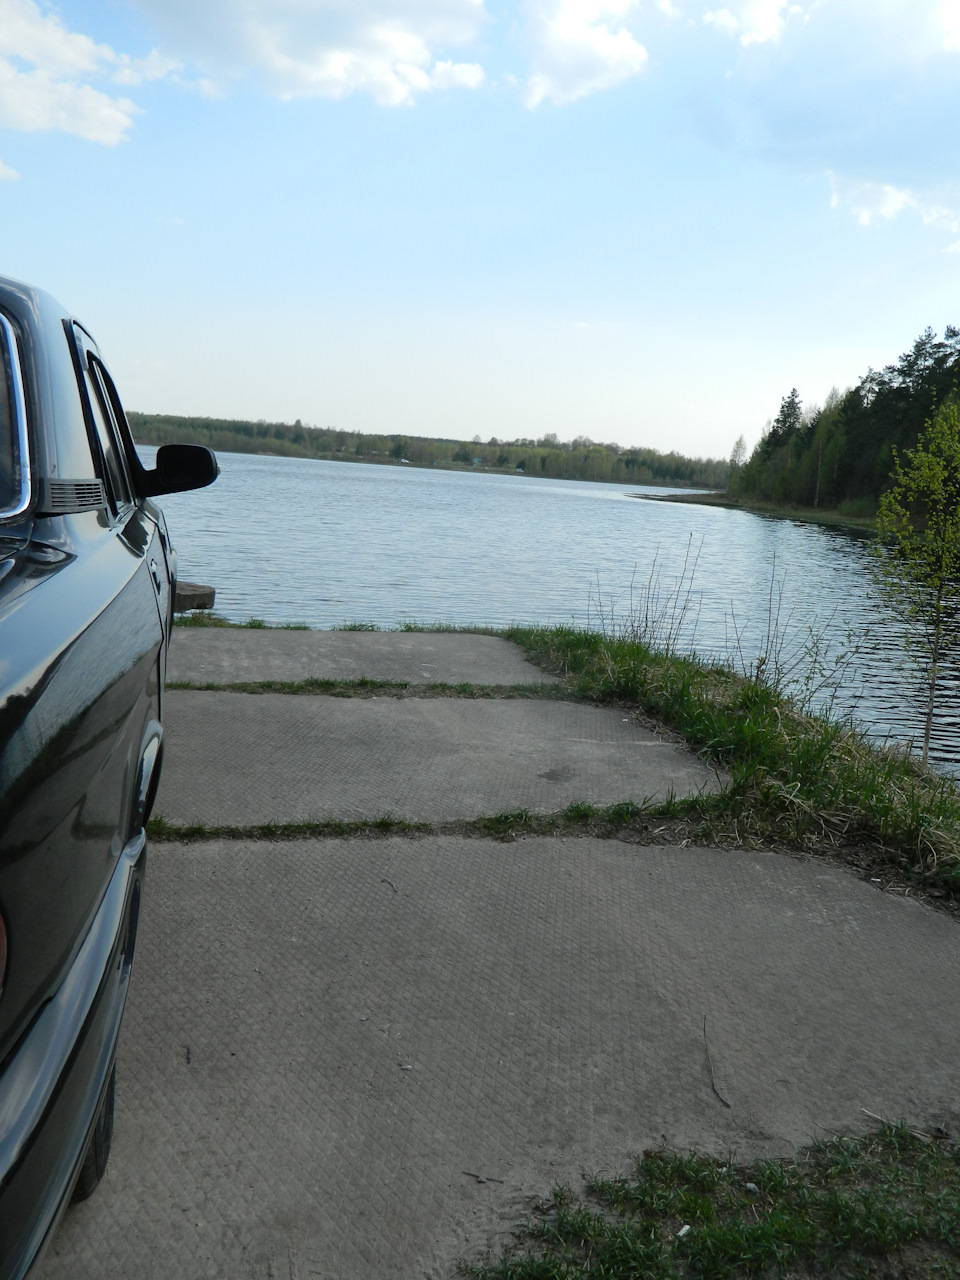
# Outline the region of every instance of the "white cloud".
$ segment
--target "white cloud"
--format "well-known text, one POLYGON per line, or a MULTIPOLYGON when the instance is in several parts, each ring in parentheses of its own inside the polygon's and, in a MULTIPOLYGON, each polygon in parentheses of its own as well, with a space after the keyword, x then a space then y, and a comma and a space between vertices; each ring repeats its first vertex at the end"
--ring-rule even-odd
POLYGON ((831 208, 843 206, 849 209, 861 226, 868 227, 878 219, 891 222, 905 212, 915 214, 925 225, 956 234, 960 229, 960 209, 944 202, 939 196, 917 192, 904 187, 883 183, 848 183, 831 174, 831 208))
POLYGON ((744 29, 740 42, 745 46, 754 43, 761 43, 771 40, 778 40, 783 30, 785 19, 783 12, 786 7, 785 0, 755 0, 744 7, 742 22, 744 29))
POLYGON ((719 29, 734 35, 740 28, 740 22, 727 8, 706 12, 703 17, 703 23, 713 25, 719 29))
POLYGON ((121 54, 117 59, 118 66, 112 77, 115 82, 123 85, 136 86, 146 82, 166 78, 173 75, 179 68, 179 63, 162 55, 156 50, 152 50, 145 58, 133 59, 121 54))
POLYGON ((103 62, 111 61, 116 57, 109 47, 97 44, 87 36, 67 31, 55 13, 43 13, 32 0, 0 0, 0 55, 15 57, 40 68, 52 76, 76 76, 96 72, 103 62))
POLYGON ((738 35, 743 46, 780 40, 788 16, 802 15, 804 11, 799 5, 788 5, 786 0, 745 0, 735 7, 736 13, 727 8, 706 11, 703 16, 703 22, 732 35, 738 35))
POLYGON ((925 225, 943 228, 952 233, 960 232, 960 212, 956 209, 948 207, 938 203, 925 203, 919 202, 917 208, 925 225))
POLYGON ((16 170, 0 161, 0 180, 12 181, 18 179, 20 175, 16 170))
POLYGON ((207 0, 199 7, 194 0, 131 0, 164 35, 171 50, 201 67, 208 80, 222 84, 252 74, 261 76, 270 90, 283 98, 314 97, 342 98, 353 93, 367 93, 382 105, 408 105, 419 94, 438 89, 477 88, 484 82, 484 69, 475 61, 461 62, 449 57, 451 52, 474 42, 485 21, 483 0, 242 0, 207 0))
POLYGON ((483 84, 485 77, 484 68, 478 63, 455 63, 446 61, 436 63, 431 74, 432 86, 438 89, 459 88, 477 89, 483 84))
POLYGON ((33 0, 0 0, 0 126, 23 131, 62 130, 108 146, 118 143, 130 127, 138 108, 127 97, 114 97, 89 83, 93 79, 110 79, 127 86, 170 74, 175 64, 155 53, 137 61, 83 34, 67 30, 56 13, 42 11, 33 0))
POLYGON ((128 98, 114 98, 87 85, 59 79, 40 69, 21 73, 8 59, 0 58, 0 126, 22 131, 45 131, 58 130, 111 146, 120 141, 131 124, 138 109, 128 98))
POLYGON ((525 95, 526 105, 532 108, 547 100, 560 104, 572 101, 594 92, 612 88, 639 73, 647 62, 648 54, 625 24, 617 25, 636 4, 636 0, 540 0, 531 7, 531 26, 534 43, 534 69, 528 80, 525 95))
POLYGON ((939 15, 942 32, 943 47, 947 50, 960 52, 960 0, 941 0, 939 15))

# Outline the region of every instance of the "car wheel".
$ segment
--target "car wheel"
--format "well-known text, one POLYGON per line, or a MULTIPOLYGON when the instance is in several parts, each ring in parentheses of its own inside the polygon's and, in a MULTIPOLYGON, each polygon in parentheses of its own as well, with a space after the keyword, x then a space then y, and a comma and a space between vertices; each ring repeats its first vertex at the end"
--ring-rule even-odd
POLYGON ((116 1076, 116 1065, 114 1064, 75 1187, 72 1199, 74 1203, 87 1199, 94 1191, 104 1175, 109 1157, 113 1132, 116 1076))

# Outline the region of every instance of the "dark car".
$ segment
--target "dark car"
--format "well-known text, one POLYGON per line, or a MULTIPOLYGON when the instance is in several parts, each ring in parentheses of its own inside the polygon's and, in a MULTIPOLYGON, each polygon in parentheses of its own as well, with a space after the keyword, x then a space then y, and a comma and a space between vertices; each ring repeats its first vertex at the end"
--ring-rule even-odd
POLYGON ((145 826, 158 783, 163 751, 163 687, 176 581, 175 558, 162 514, 150 497, 212 483, 219 471, 211 450, 170 444, 158 450, 155 470, 145 469, 138 457, 115 387, 91 335, 48 294, 0 277, 0 1280, 26 1275, 40 1255, 68 1202, 89 1195, 104 1172, 113 1124, 116 1046, 133 957, 145 862, 145 826))

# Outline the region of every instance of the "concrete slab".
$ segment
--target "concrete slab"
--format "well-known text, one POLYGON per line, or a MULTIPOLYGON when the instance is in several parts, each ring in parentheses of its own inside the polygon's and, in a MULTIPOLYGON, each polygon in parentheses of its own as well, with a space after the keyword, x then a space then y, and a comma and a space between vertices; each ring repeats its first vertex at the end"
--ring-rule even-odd
POLYGON ((602 805, 716 787, 716 773, 686 749, 663 742, 618 710, 536 700, 368 699, 217 692, 170 691, 164 704, 165 760, 155 812, 171 821, 234 825, 279 821, 391 817, 432 821, 474 817, 521 808, 552 812, 576 800, 602 805))
POLYGON ((453 1276, 456 1256, 482 1257, 559 1180, 579 1187, 581 1169, 615 1171, 658 1142, 752 1155, 785 1153, 816 1136, 869 1125, 860 1108, 926 1125, 958 1123, 960 949, 953 921, 822 865, 766 855, 695 849, 638 848, 593 840, 528 840, 510 844, 451 839, 220 844, 152 847, 131 994, 121 1039, 114 1148, 105 1180, 93 1199, 69 1211, 43 1271, 44 1280, 304 1277, 350 1280, 453 1276), (703 1042, 704 1015, 717 1085, 731 1105, 725 1109, 712 1091, 703 1042))
POLYGON ((167 679, 204 684, 270 680, 295 681, 310 678, 349 680, 364 678, 421 683, 527 684, 556 682, 526 660, 518 647, 497 637, 457 633, 298 631, 228 628, 177 628, 170 647, 167 679))

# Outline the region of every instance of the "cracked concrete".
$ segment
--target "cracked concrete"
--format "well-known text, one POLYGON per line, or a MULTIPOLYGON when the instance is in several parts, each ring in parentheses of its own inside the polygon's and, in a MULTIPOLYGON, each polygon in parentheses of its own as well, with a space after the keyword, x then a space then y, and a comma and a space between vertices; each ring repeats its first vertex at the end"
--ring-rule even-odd
POLYGON ((859 1110, 955 1125, 960 1026, 954 1015, 960 965, 955 923, 908 900, 887 896, 841 870, 783 857, 702 849, 648 848, 590 839, 530 839, 511 844, 450 838, 154 846, 130 1000, 120 1048, 115 1146, 106 1180, 92 1200, 70 1211, 44 1274, 48 1277, 232 1277, 451 1277, 458 1255, 483 1256, 558 1180, 579 1185, 581 1170, 625 1168, 644 1147, 661 1143, 776 1154, 843 1127, 868 1125, 859 1110), (713 1094, 702 1039, 704 1015, 717 1084, 730 1109, 713 1094))
POLYGON ((155 812, 174 822, 239 825, 273 822, 390 817, 426 821, 472 818, 510 810, 555 811, 576 800, 601 805, 716 789, 717 773, 686 749, 661 740, 622 711, 564 702, 523 699, 368 699, 177 690, 166 694, 164 717, 168 748, 155 812))
POLYGON ((416 683, 471 683, 491 685, 557 682, 527 661, 518 647, 498 637, 466 633, 418 632, 309 631, 270 629, 178 627, 173 636, 167 669, 167 681, 222 684, 243 681, 298 681, 310 678, 344 680, 369 679, 416 683))
MULTIPOLYGON (((862 1111, 956 1128, 960 963, 955 922, 910 900, 882 893, 844 870, 792 857, 711 849, 642 847, 590 838, 532 838, 508 844, 449 836, 385 840, 224 841, 152 845, 131 991, 120 1043, 114 1148, 104 1182, 90 1201, 70 1209, 43 1267, 44 1280, 292 1277, 449 1279, 459 1257, 484 1258, 558 1181, 578 1187, 583 1170, 615 1171, 658 1142, 750 1155, 786 1153, 818 1136, 871 1124, 862 1111), (716 1084, 729 1108, 714 1094, 704 1042, 704 1019, 716 1084)), ((317 709, 327 699, 179 693, 170 698, 164 800, 180 804, 186 791, 213 806, 275 793, 280 812, 296 802, 297 789, 247 769, 274 750, 266 733, 254 749, 248 739, 274 717, 320 715, 330 747, 322 770, 362 771, 377 734, 358 730, 357 706, 384 725, 383 759, 363 776, 408 778, 406 795, 417 796, 416 763, 429 736, 419 721, 391 719, 398 706, 432 707, 436 702, 341 702, 339 719, 317 709), (211 729, 192 755, 204 705, 211 729), (207 700, 193 718, 180 713, 190 700, 207 700)), ((449 745, 456 723, 489 761, 510 738, 467 718, 477 706, 514 709, 516 733, 536 725, 502 769, 501 794, 549 760, 582 758, 586 708, 557 702, 441 702, 433 765, 421 788, 433 813, 481 802, 465 776, 477 760, 449 745)), ((617 747, 594 771, 600 780, 629 760, 651 756, 620 718, 606 741, 617 747)), ((302 732, 289 730, 304 760, 298 787, 318 770, 302 732)))

